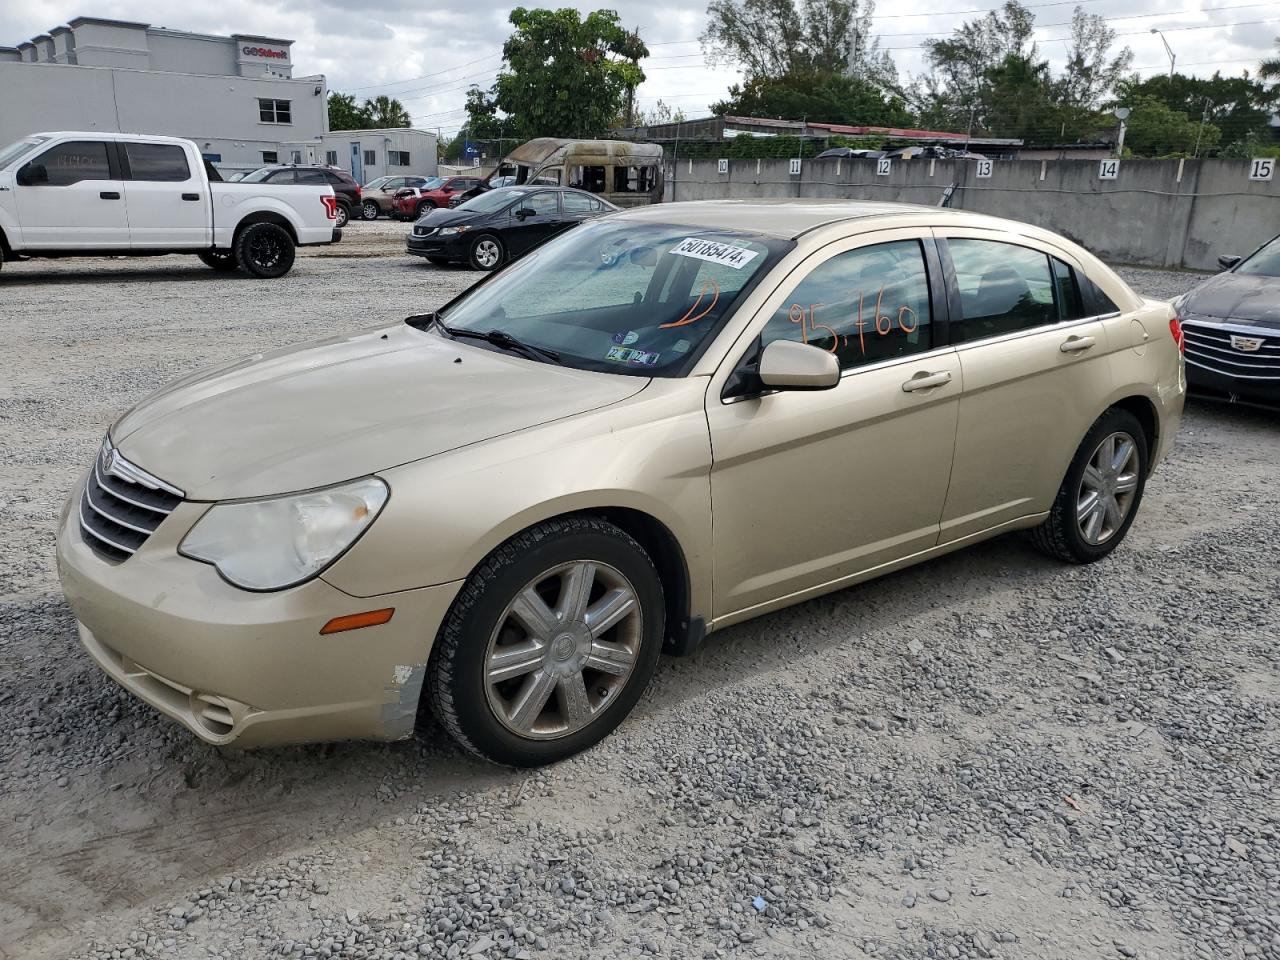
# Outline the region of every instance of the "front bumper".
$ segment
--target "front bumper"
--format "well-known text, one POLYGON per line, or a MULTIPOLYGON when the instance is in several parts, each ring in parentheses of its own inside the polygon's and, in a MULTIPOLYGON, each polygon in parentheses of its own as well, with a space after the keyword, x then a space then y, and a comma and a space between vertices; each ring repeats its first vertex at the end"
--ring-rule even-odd
MULTIPOLYGON (((133 556, 118 565, 105 561, 84 542, 74 510, 64 516, 57 535, 57 568, 85 649, 104 671, 129 691, 211 743, 255 746, 342 739, 404 739, 413 734, 421 687, 433 640, 461 582, 366 598, 354 598, 320 579, 277 593, 252 593, 227 585, 212 566, 179 556, 177 544, 208 505, 182 502, 133 556), (386 607, 396 608, 390 623, 321 637, 320 628, 335 617, 386 607)), ((70 502, 79 502, 79 485, 70 502)))
POLYGON ((1189 357, 1186 368, 1189 391, 1193 394, 1249 405, 1280 409, 1280 379, 1268 380, 1233 376, 1195 364, 1189 357))
POLYGON ((406 246, 407 252, 411 255, 441 257, 451 259, 464 259, 467 254, 465 240, 467 234, 456 234, 443 237, 438 234, 425 237, 416 236, 411 233, 407 239, 406 246))

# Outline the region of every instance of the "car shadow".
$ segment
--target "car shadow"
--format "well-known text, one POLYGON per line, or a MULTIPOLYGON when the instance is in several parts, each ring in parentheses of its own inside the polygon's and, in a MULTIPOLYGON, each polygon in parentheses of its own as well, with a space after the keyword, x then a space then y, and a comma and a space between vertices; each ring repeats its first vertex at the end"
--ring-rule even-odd
POLYGON ((26 285, 55 286, 94 284, 106 282, 176 280, 202 281, 243 279, 247 281, 255 279, 242 271, 218 272, 198 263, 191 265, 172 265, 164 267, 149 267, 129 269, 112 266, 105 269, 97 268, 82 272, 48 271, 33 272, 29 270, 15 272, 8 268, 0 270, 0 288, 26 285))

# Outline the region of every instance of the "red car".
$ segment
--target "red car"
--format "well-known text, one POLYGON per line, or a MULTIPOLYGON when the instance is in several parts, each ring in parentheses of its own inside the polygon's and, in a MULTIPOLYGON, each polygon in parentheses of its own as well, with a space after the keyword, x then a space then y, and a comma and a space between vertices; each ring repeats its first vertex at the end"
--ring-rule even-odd
POLYGON ((441 179, 437 182, 429 181, 427 185, 416 190, 404 190, 398 193, 392 203, 392 216, 398 219, 416 220, 432 209, 449 207, 449 201, 453 196, 474 188, 482 183, 482 178, 475 176, 455 176, 441 179))

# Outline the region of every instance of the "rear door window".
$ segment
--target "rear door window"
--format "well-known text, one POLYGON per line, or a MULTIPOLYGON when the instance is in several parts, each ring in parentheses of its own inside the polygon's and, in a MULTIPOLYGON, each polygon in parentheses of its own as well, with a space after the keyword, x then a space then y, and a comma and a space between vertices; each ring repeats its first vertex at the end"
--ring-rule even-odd
POLYGON ((135 143, 126 141, 121 144, 127 156, 131 179, 137 181, 170 182, 184 182, 192 177, 184 149, 178 145, 170 144, 135 143))
POLYGON ((951 318, 950 333, 953 343, 970 342, 1056 323, 1059 317, 1055 294, 1055 282, 1050 270, 1050 258, 1046 253, 1014 244, 976 239, 958 238, 947 241, 959 291, 962 317, 951 318))

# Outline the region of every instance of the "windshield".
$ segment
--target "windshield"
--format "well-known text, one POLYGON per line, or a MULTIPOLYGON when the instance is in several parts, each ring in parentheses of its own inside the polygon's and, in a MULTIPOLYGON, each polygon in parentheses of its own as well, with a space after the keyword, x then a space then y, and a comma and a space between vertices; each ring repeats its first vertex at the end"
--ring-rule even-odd
POLYGON ((428 190, 433 190, 439 187, 444 182, 442 177, 434 176, 425 179, 421 185, 421 189, 428 190))
POLYGON ((364 189, 376 189, 380 187, 391 179, 391 177, 379 177, 365 184, 364 189))
POLYGON ((1238 266, 1234 272, 1238 274, 1274 277, 1280 277, 1280 235, 1266 244, 1238 266))
POLYGON ((498 188, 493 190, 479 194, 460 204, 457 209, 463 209, 479 213, 497 212, 518 197, 524 195, 525 191, 502 188, 498 188))
POLYGON ((566 366, 636 376, 680 376, 705 347, 753 280, 764 275, 791 243, 750 233, 606 218, 586 223, 534 251, 448 306, 439 317, 446 326, 482 333, 498 330, 526 343, 559 353, 566 366))
POLYGON ((0 151, 0 169, 6 166, 11 162, 35 147, 47 141, 49 137, 28 137, 10 144, 0 151))
POLYGON ((241 182, 252 183, 262 182, 279 168, 273 167, 264 167, 247 174, 241 178, 241 182))

